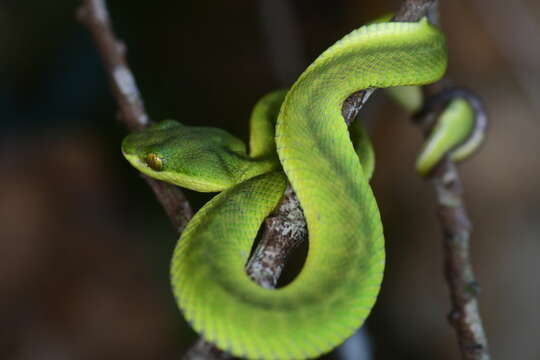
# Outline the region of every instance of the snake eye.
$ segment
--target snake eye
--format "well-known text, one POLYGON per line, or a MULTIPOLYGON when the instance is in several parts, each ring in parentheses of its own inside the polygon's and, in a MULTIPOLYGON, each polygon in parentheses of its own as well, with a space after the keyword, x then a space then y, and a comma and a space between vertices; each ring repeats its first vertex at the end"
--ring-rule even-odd
POLYGON ((155 153, 150 153, 146 156, 145 161, 146 163, 152 170, 157 171, 161 171, 163 168, 163 163, 162 159, 158 157, 155 153))

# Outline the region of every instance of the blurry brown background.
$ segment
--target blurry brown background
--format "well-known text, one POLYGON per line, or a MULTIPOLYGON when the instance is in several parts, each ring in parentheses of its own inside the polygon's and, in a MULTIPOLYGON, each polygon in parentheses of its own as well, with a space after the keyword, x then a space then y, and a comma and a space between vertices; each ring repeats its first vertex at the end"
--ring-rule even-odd
MULTIPOLYGON (((119 144, 126 131, 115 121, 115 107, 89 34, 73 20, 77 0, 35 1, 0 0, 0 359, 177 359, 195 337, 178 313, 168 283, 168 263, 177 236, 147 187, 120 154, 119 144)), ((449 74, 456 83, 470 87, 483 96, 491 116, 491 129, 483 151, 461 167, 474 228, 472 247, 475 268, 482 287, 480 303, 492 352, 495 359, 538 359, 540 355, 539 273, 540 235, 539 149, 540 77, 540 2, 534 1, 442 0, 442 24, 449 38, 450 60, 449 74)), ((166 0, 158 1, 109 1, 116 31, 129 47, 129 59, 152 119, 175 118, 187 123, 218 126, 246 138, 248 113, 256 100, 270 90, 290 84, 305 66, 332 43, 370 18, 397 9, 399 1, 343 0, 236 0, 166 0)), ((441 269, 441 247, 431 187, 415 174, 412 166, 422 138, 401 110, 378 92, 363 114, 368 119, 378 155, 374 185, 385 227, 388 254, 386 275, 380 297, 366 328, 376 359, 458 359, 455 335, 445 320, 450 305, 441 269)), ((195 193, 188 193, 196 207, 204 200, 195 193)))

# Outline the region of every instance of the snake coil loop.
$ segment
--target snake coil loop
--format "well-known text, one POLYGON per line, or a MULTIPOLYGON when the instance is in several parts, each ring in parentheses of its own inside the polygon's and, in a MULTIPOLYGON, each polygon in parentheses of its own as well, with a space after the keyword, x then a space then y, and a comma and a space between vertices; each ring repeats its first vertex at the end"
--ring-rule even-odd
POLYGON ((466 88, 460 87, 449 87, 425 98, 422 108, 413 115, 412 121, 426 129, 427 139, 417 161, 417 171, 424 176, 428 176, 447 156, 453 161, 461 161, 473 155, 483 142, 487 128, 488 120, 484 105, 478 95, 466 88), (440 150, 435 153, 431 150, 446 141, 445 150, 440 150), (449 140, 445 135, 451 133, 458 134, 449 140), (454 127, 461 131, 453 131, 454 127), (469 123, 464 125, 465 121, 469 123))

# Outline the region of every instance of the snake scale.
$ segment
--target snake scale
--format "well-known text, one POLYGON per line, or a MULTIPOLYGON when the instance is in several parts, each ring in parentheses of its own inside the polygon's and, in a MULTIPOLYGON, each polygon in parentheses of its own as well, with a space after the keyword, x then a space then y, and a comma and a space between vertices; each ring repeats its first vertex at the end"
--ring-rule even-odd
MULTIPOLYGON (((220 129, 188 126, 172 120, 163 121, 141 132, 129 135, 122 144, 123 154, 132 165, 149 176, 201 192, 221 192, 195 214, 183 233, 174 252, 171 269, 172 284, 178 305, 193 328, 209 341, 237 356, 256 359, 295 359, 312 358, 329 351, 342 342, 361 326, 375 303, 382 282, 385 260, 382 225, 377 205, 368 181, 374 168, 372 154, 365 136, 351 136, 341 114, 343 101, 352 93, 364 89, 422 85, 436 81, 445 73, 447 62, 445 38, 438 29, 424 19, 415 23, 384 22, 363 26, 341 39, 319 56, 287 91, 273 92, 261 99, 252 112, 249 152, 242 141, 220 129), (249 279, 244 269, 261 223, 279 202, 288 182, 295 191, 304 213, 309 233, 309 251, 301 272, 289 285, 273 290, 262 288, 249 279)), ((455 101, 448 107, 420 155, 417 165, 418 172, 426 173, 449 151, 465 141, 473 126, 472 111, 465 101, 455 101)), ((456 153, 455 158, 462 158, 476 146, 470 143, 456 153)))

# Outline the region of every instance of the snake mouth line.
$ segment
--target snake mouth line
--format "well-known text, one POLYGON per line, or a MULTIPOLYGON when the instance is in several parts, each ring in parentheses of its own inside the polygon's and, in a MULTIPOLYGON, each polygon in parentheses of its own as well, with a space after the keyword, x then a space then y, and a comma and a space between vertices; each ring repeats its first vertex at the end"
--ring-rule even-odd
POLYGON ((143 168, 148 170, 146 171, 155 171, 151 168, 150 168, 146 162, 141 156, 128 154, 125 152, 123 152, 124 157, 135 167, 138 169, 142 169, 143 168))

